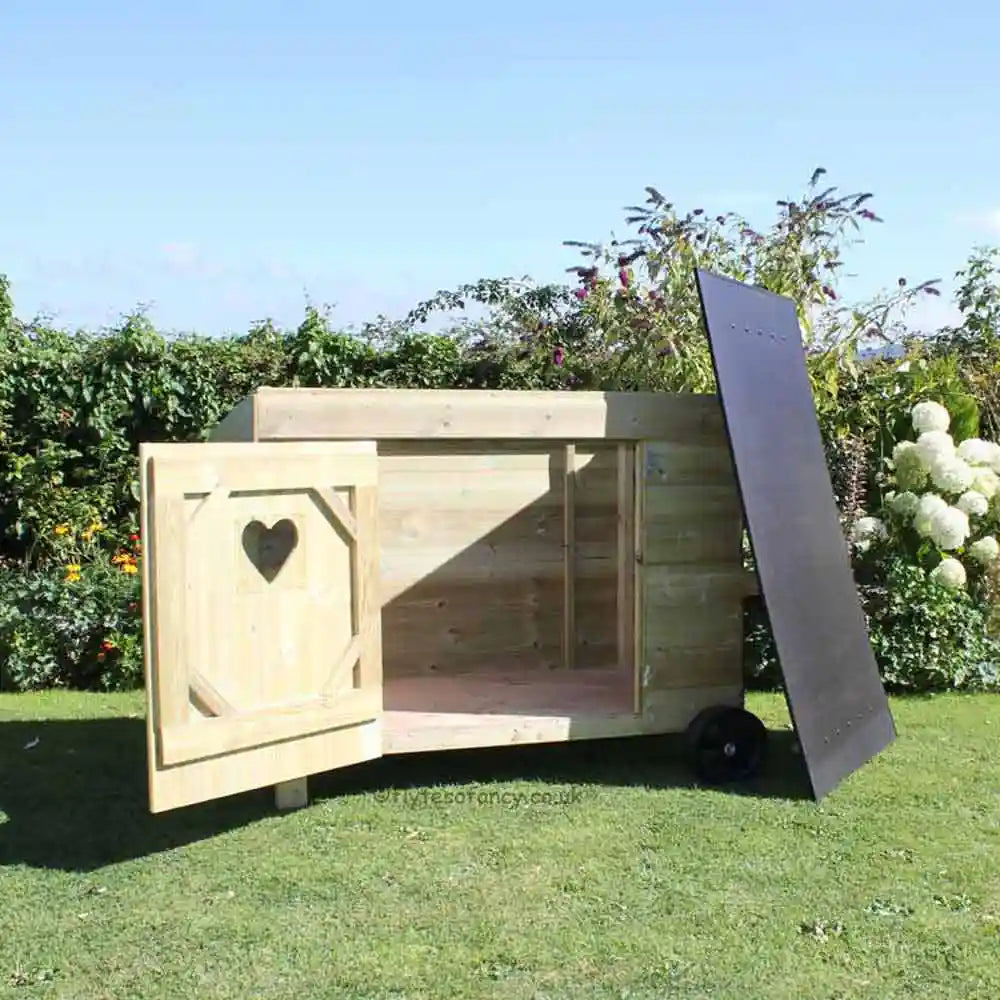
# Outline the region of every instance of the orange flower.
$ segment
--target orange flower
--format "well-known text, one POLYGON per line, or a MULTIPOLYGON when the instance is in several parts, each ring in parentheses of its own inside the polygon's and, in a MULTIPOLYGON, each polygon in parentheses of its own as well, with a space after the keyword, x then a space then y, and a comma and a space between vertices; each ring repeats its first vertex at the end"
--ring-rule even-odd
POLYGON ((82 533, 82 538, 86 541, 91 540, 95 534, 104 530, 104 525, 99 521, 93 521, 82 533))

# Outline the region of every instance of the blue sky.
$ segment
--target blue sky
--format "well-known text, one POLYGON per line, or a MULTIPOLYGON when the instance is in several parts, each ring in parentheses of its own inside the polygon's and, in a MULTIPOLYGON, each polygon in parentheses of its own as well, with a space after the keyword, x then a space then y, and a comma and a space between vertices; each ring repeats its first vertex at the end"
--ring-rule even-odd
MULTIPOLYGON (((578 258, 561 241, 625 235, 623 206, 642 201, 644 185, 655 185, 681 207, 740 211, 766 224, 776 199, 799 194, 817 164, 843 192, 869 189, 884 220, 848 258, 859 296, 889 286, 897 277, 950 279, 974 244, 1000 242, 1000 7, 985 0, 955 0, 944 7, 897 2, 663 2, 644 8, 583 0, 490 3, 212 2, 4 0, 0 8, 0 270, 11 276, 19 315, 49 314, 61 326, 101 327, 143 302, 158 327, 216 333, 245 330, 255 318, 297 324, 306 298, 331 305, 344 325, 402 311, 437 290, 485 276, 522 275, 557 281, 578 258)), ((947 301, 923 319, 944 317, 947 301)))

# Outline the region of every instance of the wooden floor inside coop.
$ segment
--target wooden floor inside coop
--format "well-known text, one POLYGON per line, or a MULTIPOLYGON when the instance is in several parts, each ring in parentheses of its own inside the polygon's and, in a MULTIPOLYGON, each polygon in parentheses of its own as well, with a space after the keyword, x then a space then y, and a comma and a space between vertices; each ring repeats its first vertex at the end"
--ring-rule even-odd
POLYGON ((477 673, 448 677, 402 677, 387 679, 384 689, 384 727, 387 752, 403 752, 434 748, 485 746, 507 743, 557 741, 599 735, 625 735, 635 729, 633 679, 631 673, 617 668, 587 668, 549 671, 545 676, 494 667, 477 673))

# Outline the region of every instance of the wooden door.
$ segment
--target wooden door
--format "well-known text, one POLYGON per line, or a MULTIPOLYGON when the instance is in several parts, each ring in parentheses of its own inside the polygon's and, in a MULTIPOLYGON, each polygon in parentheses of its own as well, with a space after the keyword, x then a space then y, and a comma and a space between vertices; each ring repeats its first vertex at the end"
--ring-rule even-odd
POLYGON ((142 524, 144 541, 143 594, 150 811, 155 813, 372 759, 381 755, 382 679, 377 522, 377 454, 374 442, 336 442, 144 444, 140 447, 142 524))

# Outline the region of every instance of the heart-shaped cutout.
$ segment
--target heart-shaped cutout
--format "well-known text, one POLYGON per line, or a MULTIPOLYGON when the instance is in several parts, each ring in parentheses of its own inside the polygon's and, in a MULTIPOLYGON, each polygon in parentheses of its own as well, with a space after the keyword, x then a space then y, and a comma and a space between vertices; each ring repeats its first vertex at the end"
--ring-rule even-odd
POLYGON ((287 561, 298 542, 298 534, 294 523, 286 518, 278 521, 271 528, 267 528, 263 523, 256 519, 247 524, 242 533, 242 544, 246 555, 264 579, 269 583, 275 579, 287 561))

